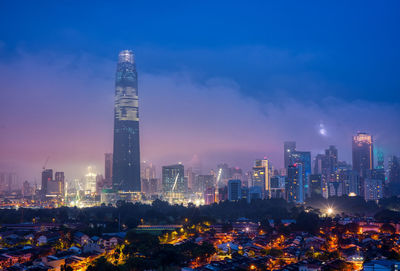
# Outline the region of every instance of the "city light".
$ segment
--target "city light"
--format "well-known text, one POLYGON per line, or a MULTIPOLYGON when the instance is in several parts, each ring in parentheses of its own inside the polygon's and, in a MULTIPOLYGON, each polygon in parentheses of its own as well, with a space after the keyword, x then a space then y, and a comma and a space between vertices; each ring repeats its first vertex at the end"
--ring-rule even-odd
POLYGON ((325 211, 325 214, 328 216, 330 216, 334 214, 335 212, 334 208, 332 206, 328 206, 325 211))
POLYGON ((0 150, 0 270, 239 270, 374 270, 400 267, 400 147, 399 67, 398 3, 380 2, 344 5, 289 3, 259 3, 255 5, 192 4, 188 1, 183 8, 174 3, 164 15, 161 4, 124 3, 123 7, 110 1, 100 5, 52 3, 51 7, 4 0, 0 46, 0 150), (117 48, 126 44, 137 48, 117 48), (199 18, 205 18, 205 24, 198 24, 199 18))

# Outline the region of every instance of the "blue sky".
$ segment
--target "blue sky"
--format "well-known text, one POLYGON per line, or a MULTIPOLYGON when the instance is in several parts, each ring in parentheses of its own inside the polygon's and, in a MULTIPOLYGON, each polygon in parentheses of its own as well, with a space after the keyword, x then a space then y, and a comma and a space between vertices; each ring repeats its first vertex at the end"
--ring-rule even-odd
MULTIPOLYGON (((278 88, 280 77, 292 76, 296 78, 306 75, 316 82, 326 84, 323 93, 316 93, 308 83, 300 82, 305 99, 317 99, 328 96, 336 96, 350 101, 357 99, 384 102, 399 102, 400 53, 399 16, 400 5, 399 1, 255 1, 248 3, 240 1, 95 1, 2 1, 0 22, 3 26, 0 30, 0 35, 3 45, 2 57, 11 57, 18 48, 34 53, 48 50, 69 54, 75 54, 82 51, 113 60, 117 51, 124 48, 135 48, 141 70, 147 72, 160 72, 183 69, 188 69, 207 77, 230 77, 240 84, 245 95, 258 95, 267 88, 278 88)), ((293 86, 285 86, 290 94, 293 90, 293 86)))
MULTIPOLYGON (((190 161, 192 155, 197 154, 212 164, 226 159, 233 164, 245 167, 251 166, 251 161, 264 154, 271 156, 277 167, 281 166, 281 145, 284 140, 297 140, 299 148, 320 152, 330 144, 337 145, 345 160, 350 160, 350 138, 358 129, 374 134, 378 145, 389 154, 400 153, 399 103, 400 71, 400 1, 147 1, 0 1, 0 83, 3 90, 0 105, 2 115, 3 141, 12 156, 0 157, 0 164, 18 164, 23 160, 26 165, 43 159, 59 145, 64 135, 49 130, 53 144, 45 151, 41 141, 33 142, 36 147, 26 146, 30 159, 21 159, 23 151, 13 137, 21 129, 12 125, 24 116, 22 112, 10 114, 26 96, 23 108, 32 113, 29 122, 34 135, 36 130, 47 131, 42 125, 44 118, 51 123, 60 122, 51 113, 64 107, 65 125, 74 128, 67 120, 72 107, 78 116, 94 114, 92 119, 75 120, 76 128, 88 134, 88 138, 99 137, 94 147, 97 152, 86 150, 80 154, 78 140, 69 148, 76 150, 69 160, 61 159, 54 166, 63 167, 80 156, 83 164, 102 164, 102 153, 111 150, 113 85, 116 56, 119 50, 128 48, 135 50, 139 75, 143 119, 156 125, 143 124, 143 157, 156 161, 159 165, 177 160, 190 161), (185 147, 178 144, 185 139, 155 127, 162 127, 167 120, 163 118, 161 109, 175 116, 169 128, 190 139, 195 138, 205 130, 215 131, 204 135, 210 144, 199 149, 189 143, 185 147), (163 154, 149 147, 163 139, 158 134, 170 139, 169 146, 163 154), (166 94, 163 89, 171 94, 170 107, 154 102, 166 94), (219 135, 230 136, 238 130, 245 131, 225 145, 219 135), (321 138, 316 131, 322 123, 328 130, 329 138, 321 138), (193 122, 192 133, 177 124, 193 122), (84 122, 96 123, 95 115, 99 124, 84 131, 84 122), (179 103, 197 103, 200 108, 190 108, 179 103), (264 140, 268 143, 250 144, 244 139, 255 142, 264 140), (216 114, 220 114, 218 125, 213 123, 216 114), (51 105, 53 101, 60 101, 62 107, 51 105), (236 123, 229 118, 237 112, 236 123), (254 119, 258 124, 246 125, 254 119)), ((53 158, 64 156, 61 149, 53 158)))

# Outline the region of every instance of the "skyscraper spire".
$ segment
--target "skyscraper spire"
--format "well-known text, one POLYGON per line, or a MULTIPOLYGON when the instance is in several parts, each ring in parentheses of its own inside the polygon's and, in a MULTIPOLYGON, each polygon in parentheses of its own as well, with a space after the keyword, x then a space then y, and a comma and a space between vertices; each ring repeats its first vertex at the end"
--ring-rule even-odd
POLYGON ((128 191, 140 191, 140 155, 139 132, 139 118, 137 74, 134 56, 133 52, 129 50, 123 50, 119 54, 116 76, 115 93, 114 139, 113 154, 113 174, 112 179, 114 188, 119 190, 128 191))

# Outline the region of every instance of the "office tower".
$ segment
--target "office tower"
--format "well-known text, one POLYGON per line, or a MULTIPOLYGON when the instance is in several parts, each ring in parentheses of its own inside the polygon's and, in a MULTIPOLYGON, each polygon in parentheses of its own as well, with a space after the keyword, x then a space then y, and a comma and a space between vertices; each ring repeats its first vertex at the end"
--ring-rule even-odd
POLYGON ((211 187, 207 188, 204 192, 204 199, 205 205, 209 205, 214 203, 215 201, 215 189, 214 187, 211 187))
POLYGON ((324 154, 317 154, 314 161, 314 167, 313 174, 322 174, 323 168, 326 168, 326 161, 327 163, 326 155, 324 154))
POLYGON ((356 195, 360 195, 362 190, 360 180, 358 173, 348 166, 339 166, 337 170, 336 169, 335 178, 337 183, 341 185, 340 190, 341 194, 346 195, 354 196, 356 195))
POLYGON ((162 180, 163 192, 166 193, 185 193, 187 189, 187 183, 185 183, 184 172, 184 166, 181 164, 175 164, 177 165, 163 166, 162 169, 162 180))
POLYGON ((207 188, 214 187, 214 176, 212 175, 198 175, 195 177, 195 181, 194 184, 192 188, 193 192, 199 192, 203 193, 207 188))
POLYGON ((400 162, 398 157, 396 156, 392 156, 389 161, 388 168, 388 182, 391 183, 400 184, 400 162))
POLYGON ((236 201, 241 199, 241 181, 239 180, 229 180, 228 183, 228 200, 231 201, 236 201))
POLYGON ((264 198, 270 198, 270 180, 269 161, 266 159, 260 159, 255 161, 253 169, 253 185, 251 186, 256 186, 260 187, 261 190, 264 198))
POLYGON ((144 179, 151 179, 156 178, 156 168, 152 163, 145 161, 141 163, 141 178, 144 179))
POLYGON ((133 52, 129 50, 124 50, 119 53, 119 57, 116 74, 115 95, 114 135, 113 156, 112 180, 114 188, 125 191, 140 191, 141 187, 140 178, 140 155, 139 132, 138 87, 136 67, 133 52))
POLYGON ((332 145, 327 149, 325 150, 325 154, 327 161, 327 166, 329 171, 331 172, 335 172, 337 168, 338 164, 338 151, 336 147, 332 145))
POLYGON ((364 198, 366 201, 370 200, 374 200, 376 201, 382 198, 383 196, 383 184, 381 180, 367 178, 367 179, 364 180, 364 198))
POLYGON ((53 178, 53 170, 51 169, 44 169, 42 172, 42 176, 41 193, 42 195, 46 195, 48 192, 48 182, 50 182, 53 178))
POLYGON ((193 171, 191 167, 190 167, 186 170, 185 171, 185 176, 187 179, 188 185, 188 189, 194 191, 195 187, 195 181, 196 175, 193 171))
POLYGON ((233 167, 235 168, 231 168, 231 179, 237 179, 241 181, 242 182, 242 186, 247 187, 248 187, 248 181, 243 178, 243 174, 242 169, 241 169, 238 167, 233 167))
POLYGON ((102 174, 97 174, 96 177, 96 187, 95 191, 96 195, 100 195, 103 189, 106 188, 105 185, 105 180, 102 174))
POLYGON ((59 195, 63 197, 65 194, 65 177, 64 172, 56 172, 55 175, 55 181, 57 182, 58 190, 59 195))
POLYGON ((113 154, 111 153, 105 153, 105 160, 104 185, 107 188, 111 188, 112 186, 112 177, 113 159, 113 154))
POLYGON ((322 195, 322 179, 321 174, 312 174, 311 173, 309 182, 310 184, 310 196, 313 197, 321 197, 322 195))
POLYGON ((291 202, 300 203, 304 203, 304 186, 303 182, 304 178, 303 171, 303 165, 300 163, 296 163, 296 164, 288 166, 288 176, 287 176, 285 188, 286 196, 287 201, 291 202))
POLYGON ((158 179, 156 178, 152 178, 150 179, 141 179, 141 189, 142 193, 146 193, 144 194, 149 195, 156 194, 158 191, 158 179))
POLYGON ((283 176, 276 175, 270 178, 270 184, 271 198, 285 198, 285 177, 283 176))
MULTIPOLYGON (((156 170, 155 166, 151 163, 145 161, 141 163, 141 168, 140 166, 141 172, 141 192, 145 193, 146 194, 153 194, 154 184, 154 180, 152 179, 156 179, 156 170)), ((158 187, 157 185, 156 188, 158 187)))
POLYGON ((358 172, 359 175, 363 178, 367 178, 368 171, 372 170, 374 166, 373 159, 373 141, 372 136, 365 133, 358 132, 356 136, 353 136, 352 145, 352 155, 353 169, 358 172))
POLYGON ((85 193, 89 194, 96 193, 96 189, 97 185, 96 178, 97 175, 92 171, 92 167, 88 167, 88 172, 85 176, 84 181, 84 185, 85 193))
POLYGON ((338 157, 338 151, 335 146, 331 145, 328 149, 326 149, 324 154, 318 154, 315 159, 314 168, 314 174, 319 174, 321 177, 321 185, 323 192, 322 194, 325 198, 329 195, 337 195, 338 188, 340 190, 340 185, 336 183, 335 174, 339 164, 338 157))
POLYGON ((293 165, 297 163, 301 163, 303 167, 303 170, 306 176, 310 175, 311 173, 311 152, 303 151, 292 151, 290 156, 289 159, 289 165, 293 165))
POLYGON ((288 142, 284 142, 284 167, 286 170, 291 163, 290 160, 290 154, 296 150, 296 142, 290 141, 286 141, 288 142))
POLYGON ((303 173, 302 179, 302 183, 303 185, 302 190, 304 191, 304 195, 309 197, 310 196, 309 185, 309 177, 311 174, 311 154, 310 152, 302 151, 292 151, 289 158, 290 165, 301 164, 302 166, 302 175, 303 173))

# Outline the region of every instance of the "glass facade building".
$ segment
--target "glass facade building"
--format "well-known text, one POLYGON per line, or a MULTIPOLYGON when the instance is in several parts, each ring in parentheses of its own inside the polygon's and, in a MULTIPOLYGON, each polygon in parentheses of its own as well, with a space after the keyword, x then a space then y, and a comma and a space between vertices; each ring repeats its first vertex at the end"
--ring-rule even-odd
POLYGON ((187 190, 187 183, 185 182, 184 173, 184 166, 180 164, 176 164, 178 165, 163 166, 162 169, 162 178, 163 192, 166 193, 185 193, 187 190))
POLYGON ((116 75, 115 94, 114 138, 113 153, 112 180, 114 189, 125 191, 141 191, 140 174, 140 155, 139 132, 138 87, 137 74, 134 56, 133 52, 129 50, 124 50, 119 53, 119 58, 116 75))
POLYGON ((352 155, 353 169, 363 178, 367 177, 368 171, 372 170, 374 166, 373 155, 373 141, 372 136, 365 133, 359 133, 355 136, 353 136, 352 147, 352 155))

